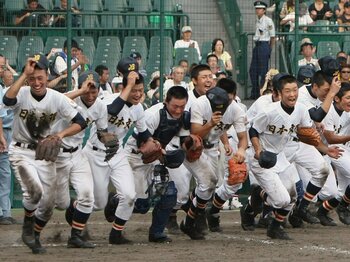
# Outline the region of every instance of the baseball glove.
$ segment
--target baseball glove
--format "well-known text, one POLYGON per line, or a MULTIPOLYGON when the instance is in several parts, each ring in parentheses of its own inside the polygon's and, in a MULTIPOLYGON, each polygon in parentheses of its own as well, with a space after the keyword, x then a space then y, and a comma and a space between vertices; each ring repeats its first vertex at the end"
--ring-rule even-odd
POLYGON ((317 146, 319 145, 321 140, 320 135, 316 129, 311 127, 299 127, 298 125, 297 131, 297 135, 299 140, 304 143, 315 146, 317 146))
POLYGON ((43 160, 55 162, 59 153, 62 141, 60 137, 54 135, 50 135, 43 139, 40 139, 37 145, 35 159, 38 160, 43 160))
POLYGON ((193 162, 199 159, 202 153, 203 149, 203 142, 201 137, 200 136, 191 134, 184 139, 184 145, 186 152, 186 158, 189 162, 193 162))
POLYGON ((238 163, 237 159, 234 155, 228 162, 229 175, 227 181, 228 185, 234 185, 242 183, 247 179, 247 167, 245 163, 244 162, 240 163, 238 163))
POLYGON ((144 164, 148 164, 153 162, 161 158, 163 154, 162 149, 162 147, 159 141, 155 140, 151 139, 153 140, 149 140, 146 142, 141 144, 139 151, 142 155, 142 159, 144 164))
POLYGON ((104 160, 105 161, 109 161, 117 152, 119 148, 119 142, 118 138, 115 134, 104 131, 98 131, 97 134, 99 140, 105 145, 106 149, 106 156, 104 160))

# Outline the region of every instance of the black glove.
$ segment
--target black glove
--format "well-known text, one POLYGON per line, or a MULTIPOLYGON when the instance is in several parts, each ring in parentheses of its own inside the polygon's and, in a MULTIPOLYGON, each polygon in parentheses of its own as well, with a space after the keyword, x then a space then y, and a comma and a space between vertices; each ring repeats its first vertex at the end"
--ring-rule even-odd
POLYGON ((260 154, 258 161, 260 166, 267 169, 271 168, 276 165, 277 159, 277 154, 274 153, 269 151, 262 151, 260 154))

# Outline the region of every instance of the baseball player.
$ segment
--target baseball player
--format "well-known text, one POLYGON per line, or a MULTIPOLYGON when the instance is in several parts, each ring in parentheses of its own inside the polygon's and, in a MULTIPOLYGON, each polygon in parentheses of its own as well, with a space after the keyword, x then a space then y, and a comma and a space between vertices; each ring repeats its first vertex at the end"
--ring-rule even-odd
MULTIPOLYGON (((190 121, 189 112, 184 111, 187 102, 188 96, 187 90, 181 86, 173 86, 168 90, 164 104, 158 103, 145 111, 146 126, 153 139, 159 141, 163 148, 166 148, 167 144, 171 141, 175 135, 180 137, 181 142, 189 135, 190 121)), ((137 195, 137 199, 135 203, 135 212, 144 213, 150 208, 150 200, 151 196, 147 189, 148 189, 155 178, 153 175, 155 167, 160 161, 156 161, 146 165, 142 162, 140 154, 137 154, 138 134, 134 133, 128 140, 125 146, 125 150, 127 151, 130 164, 134 172, 135 182, 137 195)), ((177 196, 176 183, 178 181, 179 169, 168 169, 171 181, 168 185, 166 190, 160 200, 156 204, 152 213, 152 223, 149 232, 149 242, 168 242, 172 241, 164 232, 169 216, 176 203, 177 196)), ((175 150, 179 148, 169 149, 175 150)))
MULTIPOLYGON (((207 137, 209 142, 215 145, 210 149, 204 149, 204 153, 210 157, 213 170, 217 170, 219 158, 218 154, 219 150, 219 139, 224 132, 230 130, 231 126, 233 126, 238 139, 237 147, 233 155, 229 139, 226 140, 224 146, 227 156, 230 157, 235 156, 240 164, 245 161, 245 153, 248 143, 246 128, 245 123, 246 119, 246 115, 237 102, 234 100, 236 92, 236 84, 233 80, 227 79, 222 79, 218 81, 217 86, 220 87, 227 92, 228 100, 229 105, 225 112, 221 112, 222 117, 218 123, 206 132, 203 137, 207 137)), ((220 232, 221 230, 219 222, 219 213, 224 203, 236 193, 241 186, 241 184, 231 186, 227 184, 228 171, 226 169, 224 180, 221 186, 216 191, 214 195, 211 207, 206 210, 206 215, 210 231, 215 232, 220 232)), ((215 115, 215 111, 212 111, 208 107, 208 102, 212 102, 209 97, 201 96, 192 107, 191 112, 195 118, 192 123, 192 129, 195 134, 196 129, 201 130, 202 125, 210 120, 211 116, 215 115), (207 108, 210 110, 205 110, 207 108)), ((228 167, 227 158, 224 165, 228 167)), ((212 90, 209 91, 211 94, 212 90)))
POLYGON ((324 201, 317 211, 317 216, 323 226, 335 226, 336 224, 332 218, 328 216, 329 211, 336 208, 340 221, 346 225, 350 225, 350 213, 347 207, 349 206, 350 200, 350 168, 349 164, 350 154, 348 143, 350 139, 347 128, 350 124, 350 83, 342 83, 339 91, 336 95, 328 113, 322 122, 324 125, 323 135, 328 143, 337 145, 343 149, 342 155, 338 159, 330 158, 332 164, 337 171, 338 193, 336 196, 324 201))
MULTIPOLYGON (((129 163, 124 149, 120 147, 117 153, 106 161, 106 146, 99 140, 96 124, 91 130, 90 137, 83 151, 89 161, 93 175, 94 189, 94 209, 99 210, 105 208, 108 200, 108 185, 110 180, 116 189, 119 202, 118 206, 115 212, 115 218, 109 236, 109 244, 130 244, 130 240, 126 239, 122 233, 123 229, 133 210, 136 193, 133 173, 129 163)), ((127 61, 123 59, 119 62, 118 67, 124 71, 123 84, 124 88, 119 96, 113 95, 102 100, 107 107, 108 113, 108 131, 118 136, 120 144, 122 144, 123 140, 133 123, 139 133, 140 141, 145 141, 150 137, 146 127, 143 108, 140 102, 143 92, 143 77, 135 71, 135 61, 127 61)))
MULTIPOLYGON (((284 148, 293 135, 297 126, 311 126, 312 122, 304 105, 296 102, 298 95, 298 88, 296 80, 293 76, 287 75, 280 78, 279 93, 282 102, 273 103, 262 111, 253 119, 249 133, 252 144, 251 152, 248 155, 248 161, 251 170, 262 189, 259 193, 261 197, 269 206, 273 207, 275 217, 267 230, 267 235, 272 238, 283 239, 291 239, 281 226, 282 223, 288 214, 296 200, 295 180, 289 175, 296 171, 288 161, 284 153, 284 148)), ((242 222, 242 226, 254 224, 254 210, 251 204, 247 203, 246 207, 241 209, 242 222)))
MULTIPOLYGON (((56 195, 56 207, 62 210, 66 210, 66 217, 67 221, 71 226, 71 236, 68 242, 68 247, 77 248, 92 248, 95 246, 82 238, 81 234, 93 209, 93 204, 94 200, 93 193, 93 180, 89 163, 87 159, 82 153, 82 144, 85 133, 82 131, 73 136, 62 139, 63 148, 58 156, 56 163, 57 180, 56 195), (69 181, 77 193, 77 200, 70 201, 69 181)), ((107 108, 98 97, 99 91, 99 77, 97 73, 93 71, 86 71, 78 77, 78 89, 65 95, 74 100, 72 103, 84 117, 90 127, 95 124, 98 130, 104 130, 108 128, 107 119, 107 108)), ((70 123, 62 119, 54 125, 53 130, 61 130, 68 126, 70 123)))
POLYGON ((50 162, 45 160, 35 160, 35 148, 38 140, 49 135, 53 135, 62 138, 76 134, 86 127, 85 119, 70 104, 64 95, 50 89, 46 89, 48 74, 48 61, 44 55, 36 55, 28 59, 24 70, 19 78, 8 90, 3 99, 4 104, 14 110, 13 139, 9 149, 10 160, 16 177, 20 184, 23 192, 23 205, 25 213, 22 234, 22 239, 25 244, 32 249, 32 253, 44 253, 45 249, 41 246, 40 239, 40 233, 43 228, 51 217, 53 208, 55 203, 56 169, 54 162, 50 162), (53 124, 62 118, 71 123, 71 124, 61 131, 54 133, 52 129, 53 124), (26 80, 30 86, 23 86, 26 80))

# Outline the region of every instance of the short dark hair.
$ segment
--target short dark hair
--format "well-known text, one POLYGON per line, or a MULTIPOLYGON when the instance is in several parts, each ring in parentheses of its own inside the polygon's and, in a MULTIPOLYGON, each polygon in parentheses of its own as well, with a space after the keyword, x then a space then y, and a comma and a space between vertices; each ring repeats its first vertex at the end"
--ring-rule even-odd
POLYGON ((324 74, 322 71, 316 71, 312 79, 312 87, 314 84, 317 85, 319 87, 323 85, 324 85, 325 82, 327 82, 324 74))
POLYGON ((218 60, 218 57, 214 54, 209 54, 206 59, 207 64, 208 62, 211 57, 217 58, 216 59, 218 63, 219 58, 218 60))
POLYGON ((107 66, 101 64, 101 65, 96 66, 95 71, 100 76, 102 76, 104 70, 109 70, 107 66))
POLYGON ((231 94, 236 95, 237 89, 237 84, 232 79, 226 78, 222 78, 217 82, 216 86, 221 88, 225 90, 228 94, 231 94))
MULTIPOLYGON (((144 76, 143 78, 142 74, 138 73, 139 78, 136 80, 135 84, 144 84, 144 76)), ((128 75, 124 76, 122 81, 123 87, 126 87, 127 83, 127 76, 128 75)))
POLYGON ((184 59, 180 59, 182 60, 179 60, 178 65, 181 65, 182 62, 186 62, 189 66, 189 64, 188 60, 184 59))
POLYGON ((336 97, 338 97, 340 99, 344 96, 346 92, 350 91, 350 83, 344 82, 342 82, 341 85, 341 87, 336 95, 336 97))
POLYGON ((219 40, 220 41, 221 41, 223 45, 223 50, 224 48, 224 41, 223 40, 219 38, 215 38, 212 43, 212 44, 211 48, 213 53, 215 50, 215 46, 219 40))
POLYGON ((168 91, 166 95, 166 97, 165 101, 168 102, 173 98, 178 99, 184 99, 188 100, 188 93, 186 89, 184 87, 180 86, 172 86, 168 91))
MULTIPOLYGON (((71 48, 79 48, 79 46, 77 42, 77 40, 76 42, 73 38, 71 41, 71 48)), ((63 47, 64 49, 67 48, 68 44, 68 40, 65 40, 63 47)))
POLYGON ((205 64, 201 64, 194 66, 191 71, 191 80, 192 78, 197 79, 198 76, 201 71, 207 70, 211 71, 209 66, 205 64))
POLYGON ((277 87, 278 89, 276 90, 281 91, 282 91, 286 84, 293 83, 297 83, 297 81, 295 77, 291 75, 287 75, 282 77, 278 80, 279 82, 279 83, 277 87))
POLYGON ((27 4, 29 4, 33 2, 39 2, 39 0, 27 0, 27 4))

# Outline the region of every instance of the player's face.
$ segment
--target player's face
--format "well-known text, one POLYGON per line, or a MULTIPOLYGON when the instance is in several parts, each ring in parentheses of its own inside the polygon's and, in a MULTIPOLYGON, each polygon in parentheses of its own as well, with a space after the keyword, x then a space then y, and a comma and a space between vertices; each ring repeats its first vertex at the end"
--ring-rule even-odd
POLYGON ((192 79, 195 86, 195 88, 199 95, 205 95, 207 91, 211 88, 212 88, 213 80, 213 75, 211 71, 209 70, 202 70, 204 71, 200 71, 197 78, 196 79, 194 78, 192 79))
POLYGON ((141 84, 137 84, 133 87, 132 88, 128 97, 127 101, 132 104, 135 105, 139 103, 140 103, 141 99, 143 95, 144 90, 144 86, 141 82, 141 84))
POLYGON ((298 97, 298 87, 296 83, 286 83, 283 88, 280 92, 281 101, 286 107, 290 107, 290 108, 294 107, 298 97))
POLYGON ((4 76, 3 75, 3 73, 6 68, 6 62, 4 57, 0 57, 0 77, 4 76))
POLYGON ((32 95, 33 94, 37 96, 42 96, 46 94, 46 90, 48 78, 47 71, 42 69, 35 69, 33 74, 32 74, 27 78, 28 84, 31 88, 32 95))
POLYGON ((99 88, 97 88, 94 86, 95 87, 90 87, 88 92, 82 95, 81 94, 81 98, 85 105, 88 107, 92 106, 95 102, 98 96, 99 90, 99 88))
POLYGON ((179 119, 182 115, 184 111, 187 101, 186 99, 180 99, 172 98, 169 102, 165 102, 167 110, 172 117, 176 119, 179 119))
POLYGON ((314 85, 312 90, 313 92, 319 100, 323 102, 325 99, 330 89, 330 85, 329 83, 325 81, 323 85, 319 86, 314 85))
POLYGON ((345 92, 343 96, 340 100, 341 101, 337 102, 338 105, 340 109, 346 112, 350 112, 350 91, 346 91, 348 92, 345 92))

